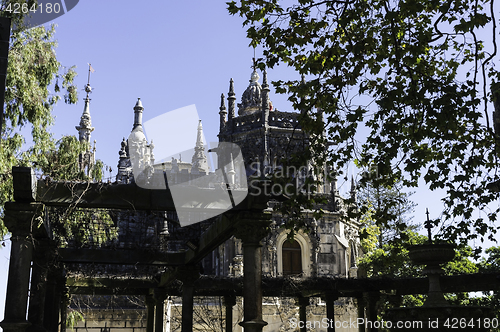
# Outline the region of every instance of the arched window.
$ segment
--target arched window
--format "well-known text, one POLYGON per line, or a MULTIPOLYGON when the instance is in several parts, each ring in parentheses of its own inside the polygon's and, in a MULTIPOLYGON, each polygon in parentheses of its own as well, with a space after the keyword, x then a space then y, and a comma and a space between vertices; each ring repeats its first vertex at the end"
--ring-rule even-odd
POLYGON ((301 248, 299 243, 295 240, 291 241, 286 240, 283 244, 282 249, 283 275, 290 275, 299 274, 303 273, 302 268, 301 248))

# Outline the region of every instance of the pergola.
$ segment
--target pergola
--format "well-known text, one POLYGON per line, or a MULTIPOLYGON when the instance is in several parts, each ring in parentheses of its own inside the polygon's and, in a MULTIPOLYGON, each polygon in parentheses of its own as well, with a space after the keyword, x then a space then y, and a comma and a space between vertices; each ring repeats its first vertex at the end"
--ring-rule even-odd
MULTIPOLYGON (((163 305, 167 296, 182 296, 182 332, 191 332, 193 327, 193 296, 223 296, 226 309, 226 321, 232 321, 232 310, 236 296, 242 296, 244 304, 244 319, 240 324, 246 332, 261 331, 266 324, 262 318, 262 296, 285 296, 298 298, 300 319, 306 321, 306 307, 309 303, 309 297, 322 297, 326 302, 328 319, 334 320, 334 301, 340 296, 357 298, 359 317, 367 316, 371 320, 376 320, 375 305, 381 291, 396 291, 397 295, 423 293, 428 291, 427 278, 398 279, 350 279, 329 277, 298 279, 293 281, 295 287, 287 287, 291 282, 289 278, 262 278, 261 240, 267 236, 271 222, 271 211, 268 207, 269 196, 250 195, 238 206, 221 214, 202 234, 197 245, 187 251, 171 252, 147 249, 142 250, 57 248, 51 239, 51 226, 46 215, 48 207, 66 208, 76 205, 80 208, 161 211, 176 211, 169 190, 147 190, 132 184, 74 183, 50 183, 43 180, 37 181, 31 168, 13 168, 14 192, 14 201, 5 204, 5 223, 11 233, 12 246, 9 270, 4 321, 0 323, 5 332, 44 331, 58 331, 59 318, 64 331, 66 301, 64 294, 108 294, 145 295, 147 307, 147 332, 163 332, 163 305), (243 246, 243 278, 214 278, 200 275, 196 264, 232 236, 241 239, 243 246), (88 276, 84 278, 65 277, 63 270, 49 263, 56 262, 81 264, 136 265, 169 267, 157 278, 150 279, 130 278, 108 278, 100 276, 88 276), (182 281, 182 289, 175 285, 174 281, 182 281)), ((444 292, 500 290, 500 273, 441 277, 444 292)), ((226 331, 231 331, 231 324, 226 324, 226 331)), ((328 331, 333 331, 335 327, 331 326, 328 331)))

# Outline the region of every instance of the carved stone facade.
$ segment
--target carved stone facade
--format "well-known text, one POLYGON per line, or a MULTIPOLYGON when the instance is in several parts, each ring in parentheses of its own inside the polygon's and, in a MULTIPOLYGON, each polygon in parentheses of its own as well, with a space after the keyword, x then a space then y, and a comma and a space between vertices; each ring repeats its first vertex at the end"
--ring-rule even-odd
MULTIPOLYGON (((324 182, 315 194, 327 196, 329 203, 324 206, 324 216, 317 220, 312 217, 312 211, 304 211, 303 216, 309 232, 297 232, 293 243, 287 240, 288 232, 280 226, 286 221, 278 212, 272 215, 271 233, 262 241, 262 276, 270 277, 312 278, 316 277, 357 278, 356 260, 359 254, 358 221, 345 218, 347 207, 346 200, 340 196, 335 184, 324 182)), ((237 187, 242 180, 238 175, 248 177, 280 166, 280 161, 292 154, 307 148, 309 140, 298 124, 299 113, 279 111, 273 107, 269 99, 269 88, 265 71, 262 85, 258 82, 259 76, 254 70, 249 84, 242 97, 237 117, 234 83, 231 78, 226 108, 225 96, 221 96, 219 141, 237 144, 241 149, 245 167, 229 182, 237 187)), ((116 182, 128 184, 136 181, 133 175, 142 177, 145 182, 167 178, 169 184, 187 183, 209 173, 203 139, 202 125, 200 120, 193 157, 190 163, 176 159, 158 164, 154 163, 153 144, 146 141, 142 128, 142 103, 139 99, 134 108, 134 124, 131 134, 121 142, 116 182)), ((203 274, 218 277, 243 277, 243 254, 242 241, 233 236, 201 261, 203 274)), ((157 223, 165 239, 164 248, 170 251, 186 250, 188 241, 195 245, 197 230, 182 228, 174 221, 176 215, 172 213, 157 223)), ((279 299, 266 299, 263 319, 273 326, 283 330, 284 323, 278 321, 275 313, 276 301, 281 303, 279 299)), ((350 299, 341 299, 335 302, 343 317, 356 319, 356 314, 350 299)), ((119 228, 130 228, 136 218, 146 218, 140 212, 133 216, 123 215, 117 217, 119 228)), ((316 299, 318 309, 310 316, 319 319, 324 303, 316 299)), ((178 306, 178 300, 167 301, 169 306, 178 306)), ((241 331, 241 326, 235 325, 234 331, 241 331)), ((355 189, 353 184, 351 196, 355 198, 355 189)), ((175 317, 165 317, 166 321, 175 320, 175 317)), ((195 227, 205 228, 205 222, 195 227)), ((133 330, 146 330, 139 326, 133 330)), ((219 165, 229 163, 219 160, 219 165)), ((123 231, 119 238, 125 238, 123 231)))
MULTIPOLYGON (((260 171, 273 170, 280 166, 280 160, 287 158, 292 154, 307 149, 308 141, 307 134, 303 132, 298 122, 299 113, 279 111, 273 107, 269 99, 269 89, 266 72, 263 73, 263 86, 258 83, 259 76, 255 70, 251 76, 250 84, 244 92, 239 107, 239 116, 235 116, 234 83, 231 78, 228 96, 228 106, 227 111, 223 94, 221 99, 219 140, 239 144, 245 160, 246 176, 252 176, 260 171)), ((303 211, 309 233, 300 232, 295 236, 300 254, 296 254, 292 257, 301 257, 301 276, 306 277, 326 276, 343 277, 357 277, 356 259, 359 253, 359 239, 358 235, 359 223, 355 220, 349 220, 345 218, 347 206, 346 200, 340 196, 335 184, 325 183, 319 186, 316 194, 327 195, 329 202, 323 209, 326 214, 319 220, 312 219, 312 211, 303 211)), ((272 232, 263 242, 263 275, 273 277, 287 275, 283 268, 283 245, 287 238, 287 232, 279 226, 286 221, 276 213, 273 217, 272 232)), ((232 239, 212 253, 212 267, 207 269, 217 276, 236 276, 242 252, 240 240, 232 239)), ((353 182, 350 197, 355 199, 355 187, 353 182)), ((306 170, 308 165, 303 165, 306 170)))

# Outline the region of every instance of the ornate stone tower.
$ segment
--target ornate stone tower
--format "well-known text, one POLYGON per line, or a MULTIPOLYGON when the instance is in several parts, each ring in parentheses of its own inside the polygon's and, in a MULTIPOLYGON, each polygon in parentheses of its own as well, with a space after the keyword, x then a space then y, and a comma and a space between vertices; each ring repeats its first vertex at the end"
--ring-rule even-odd
POLYGON ((144 134, 142 124, 142 116, 144 108, 139 97, 134 107, 134 122, 132 130, 127 140, 124 137, 123 139, 119 153, 118 172, 116 178, 117 182, 126 184, 134 182, 134 174, 140 174, 146 177, 150 176, 153 171, 154 157, 153 151, 154 147, 154 142, 148 143, 144 134), (135 166, 137 169, 132 170, 132 161, 136 161, 135 166))
POLYGON ((95 161, 95 140, 94 142, 94 146, 91 150, 90 137, 91 133, 94 129, 91 123, 91 118, 89 108, 90 101, 89 94, 93 91, 89 83, 85 87, 86 94, 84 110, 82 115, 80 121, 79 125, 75 127, 79 133, 79 141, 84 144, 85 144, 86 150, 79 155, 79 165, 80 171, 84 172, 89 176, 95 161))
POLYGON ((280 166, 280 160, 288 158, 294 153, 308 148, 308 140, 298 121, 299 113, 287 112, 281 112, 274 108, 272 103, 269 99, 269 88, 266 71, 263 72, 263 82, 261 86, 258 81, 260 77, 255 68, 251 75, 250 83, 244 92, 238 105, 238 116, 235 116, 235 102, 234 83, 231 78, 228 96, 228 109, 226 113, 225 99, 223 94, 221 97, 219 142, 231 142, 239 145, 243 154, 247 176, 256 175, 268 172, 280 166))

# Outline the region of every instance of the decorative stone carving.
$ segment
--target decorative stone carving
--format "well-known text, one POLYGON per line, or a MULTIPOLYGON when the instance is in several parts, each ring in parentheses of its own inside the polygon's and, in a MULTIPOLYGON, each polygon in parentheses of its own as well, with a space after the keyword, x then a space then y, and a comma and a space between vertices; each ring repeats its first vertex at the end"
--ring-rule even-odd
POLYGON ((243 257, 242 255, 238 255, 233 258, 232 271, 234 275, 234 277, 239 277, 243 276, 243 257))
POLYGON ((250 84, 244 92, 241 99, 242 103, 238 104, 238 114, 242 115, 254 113, 261 109, 262 102, 262 98, 261 94, 262 88, 258 81, 260 77, 259 76, 255 69, 251 75, 250 84))

